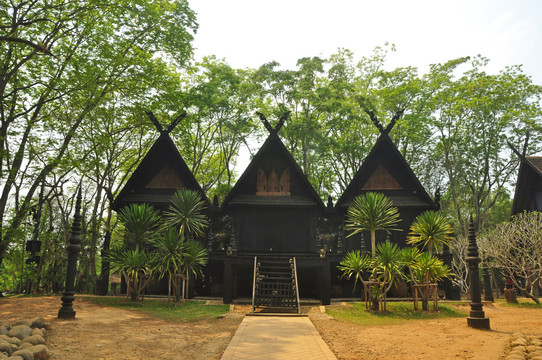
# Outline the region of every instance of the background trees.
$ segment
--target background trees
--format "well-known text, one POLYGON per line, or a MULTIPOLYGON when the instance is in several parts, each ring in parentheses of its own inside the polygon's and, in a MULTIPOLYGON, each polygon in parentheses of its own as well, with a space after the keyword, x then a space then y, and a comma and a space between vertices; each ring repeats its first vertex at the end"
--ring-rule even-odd
MULTIPOLYGON (((191 40, 196 27, 194 14, 184 0, 138 2, 123 1, 113 4, 99 0, 77 1, 54 0, 56 1, 4 2, 0 5, 0 100, 2 105, 0 116, 0 267, 8 251, 14 244, 18 230, 26 219, 29 209, 35 205, 41 207, 54 196, 66 181, 78 181, 82 176, 73 170, 89 169, 85 165, 91 153, 96 150, 82 134, 92 135, 96 120, 100 120, 102 114, 122 104, 125 118, 138 112, 139 106, 146 107, 152 105, 168 88, 164 86, 179 76, 178 70, 191 56, 191 40), (45 197, 35 197, 40 186, 45 188, 45 197), (75 142, 91 146, 74 146, 75 142)), ((95 206, 90 212, 94 219, 103 215, 99 212, 103 185, 98 182, 95 206)), ((84 251, 88 249, 90 254, 83 253, 83 258, 92 259, 96 247, 83 243, 84 251)), ((91 224, 92 231, 96 232, 97 227, 91 224)))
POLYGON ((526 148, 531 155, 541 150, 540 89, 519 66, 508 67, 495 74, 487 73, 488 60, 482 57, 460 58, 434 65, 424 74, 407 65, 392 70, 386 66, 386 55, 395 48, 387 44, 363 56, 342 48, 328 58, 314 56, 301 58, 294 69, 286 69, 273 61, 254 69, 234 69, 223 60, 211 56, 192 63, 191 40, 197 28, 195 15, 184 0, 106 2, 102 0, 1 2, 0 15, 0 273, 10 290, 23 283, 25 241, 32 239, 34 232, 43 243, 40 262, 33 271, 36 285, 56 290, 67 236, 75 184, 82 182, 85 193, 81 259, 78 280, 80 290, 91 291, 100 265, 104 233, 113 231, 117 220, 109 204, 157 136, 144 113, 150 109, 161 119, 171 118, 185 110, 187 117, 171 134, 185 160, 208 195, 225 196, 243 169, 236 166, 241 148, 252 151, 265 132, 253 114, 256 110, 272 116, 291 110, 290 118, 281 131, 282 138, 321 197, 336 196, 346 188, 380 134, 372 122, 371 113, 384 123, 396 116, 397 123, 389 134, 430 194, 441 187, 443 211, 452 219, 456 234, 466 233, 465 214, 473 212, 478 232, 506 219, 518 162, 507 146, 508 141, 519 148, 529 131, 531 139, 526 148))
POLYGON ((494 228, 483 234, 478 240, 484 261, 488 265, 502 270, 507 277, 511 279, 515 287, 521 290, 523 294, 537 303, 541 303, 535 291, 535 287, 542 280, 542 214, 537 212, 523 213, 513 216, 510 221, 499 224, 494 228))

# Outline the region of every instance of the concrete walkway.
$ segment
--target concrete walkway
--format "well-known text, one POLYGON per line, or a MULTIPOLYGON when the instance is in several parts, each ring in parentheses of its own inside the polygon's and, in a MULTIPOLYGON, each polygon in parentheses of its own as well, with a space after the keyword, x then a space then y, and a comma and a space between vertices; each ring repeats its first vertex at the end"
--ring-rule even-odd
POLYGON ((221 358, 222 360, 243 359, 262 359, 277 360, 284 359, 336 360, 336 358, 311 322, 307 317, 271 316, 246 316, 241 323, 221 358))

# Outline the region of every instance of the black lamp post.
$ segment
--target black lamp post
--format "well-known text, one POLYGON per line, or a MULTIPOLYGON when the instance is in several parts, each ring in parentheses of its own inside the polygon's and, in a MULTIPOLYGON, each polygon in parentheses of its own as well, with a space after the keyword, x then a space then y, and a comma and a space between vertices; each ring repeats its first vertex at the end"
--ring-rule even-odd
POLYGON ((81 218, 80 213, 82 197, 81 192, 81 187, 79 187, 76 203, 75 212, 71 235, 67 249, 68 253, 68 262, 65 286, 65 290, 61 298, 62 302, 62 306, 58 313, 58 318, 69 319, 74 319, 76 313, 73 309, 72 305, 74 298, 74 294, 76 270, 78 255, 81 249, 80 243, 81 243, 80 233, 81 229, 81 218))
POLYGON ((481 262, 476 241, 473 220, 471 215, 470 221, 466 262, 469 264, 471 299, 471 308, 470 315, 467 319, 468 326, 479 329, 490 329, 490 325, 489 318, 486 318, 483 309, 483 305, 481 299, 481 288, 480 283, 479 268, 478 264, 481 262))

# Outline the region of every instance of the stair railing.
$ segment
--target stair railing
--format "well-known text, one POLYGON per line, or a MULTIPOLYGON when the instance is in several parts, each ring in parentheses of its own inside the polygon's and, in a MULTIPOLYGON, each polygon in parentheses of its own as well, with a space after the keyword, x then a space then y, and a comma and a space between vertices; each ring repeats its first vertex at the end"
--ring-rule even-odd
POLYGON ((255 298, 256 286, 257 268, 257 256, 255 256, 254 259, 254 263, 253 282, 252 303, 252 313, 256 312, 255 311, 255 298))
POLYGON ((301 313, 300 304, 299 292, 298 283, 297 272, 296 259, 294 256, 293 260, 294 268, 295 282, 295 286, 297 305, 297 309, 299 315, 301 313))

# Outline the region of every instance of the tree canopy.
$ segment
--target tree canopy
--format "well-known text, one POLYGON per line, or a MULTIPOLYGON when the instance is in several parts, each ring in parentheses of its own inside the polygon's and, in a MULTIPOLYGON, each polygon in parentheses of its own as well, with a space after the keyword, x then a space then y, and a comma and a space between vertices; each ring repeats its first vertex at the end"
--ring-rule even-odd
MULTIPOLYGON (((23 243, 37 234, 54 251, 42 254, 39 267, 52 285, 62 259, 76 184, 83 183, 84 195, 80 289, 90 290, 96 275, 103 233, 115 229, 116 219, 110 204, 158 135, 144 112, 153 111, 163 126, 183 112, 188 116, 169 133, 207 195, 225 197, 243 170, 236 167, 242 147, 253 154, 258 140, 267 134, 255 115, 256 110, 276 120, 288 109, 290 116, 279 134, 320 196, 337 198, 351 181, 383 129, 391 129, 389 135, 430 194, 442 189, 442 211, 451 218, 456 233, 466 233, 466 215, 473 212, 478 231, 505 219, 519 162, 507 143, 533 154, 542 149, 541 89, 519 66, 506 67, 496 74, 487 72, 489 60, 480 56, 464 57, 433 65, 424 75, 411 65, 389 70, 385 56, 395 48, 387 44, 360 58, 345 48, 326 58, 316 56, 300 58, 294 69, 286 69, 274 61, 253 69, 234 69, 223 59, 210 56, 194 62, 191 42, 197 30, 196 16, 185 0, 146 1, 124 0, 112 3, 104 0, 41 0, 0 2, 0 273, 18 274, 24 259, 23 243)), ((21 283, 16 276, 7 275, 10 289, 21 283)), ((120 236, 113 232, 113 242, 120 236)))

